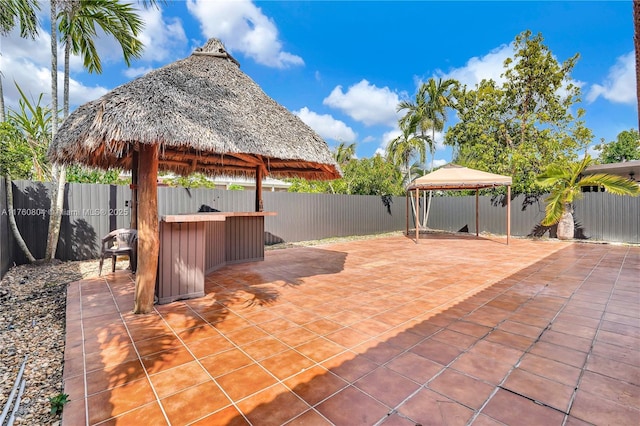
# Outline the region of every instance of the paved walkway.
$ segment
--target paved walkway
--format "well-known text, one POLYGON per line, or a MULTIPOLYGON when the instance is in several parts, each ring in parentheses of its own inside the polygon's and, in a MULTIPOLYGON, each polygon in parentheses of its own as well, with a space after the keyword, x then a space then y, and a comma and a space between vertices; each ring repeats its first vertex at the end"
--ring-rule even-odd
POLYGON ((152 315, 131 315, 134 282, 126 271, 73 283, 68 290, 64 386, 72 401, 64 408, 63 424, 200 425, 448 425, 639 425, 640 415, 640 247, 513 239, 508 247, 503 239, 488 239, 435 234, 423 238, 418 246, 403 236, 267 251, 265 261, 225 267, 207 277, 206 297, 158 306, 152 315))

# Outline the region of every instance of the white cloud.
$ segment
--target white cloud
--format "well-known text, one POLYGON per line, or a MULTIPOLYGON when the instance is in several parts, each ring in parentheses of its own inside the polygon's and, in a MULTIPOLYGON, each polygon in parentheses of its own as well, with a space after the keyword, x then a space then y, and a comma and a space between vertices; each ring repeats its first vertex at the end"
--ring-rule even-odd
POLYGON ((230 52, 238 51, 253 59, 258 63, 271 67, 280 68, 303 65, 304 61, 301 57, 282 50, 282 43, 278 37, 278 30, 273 20, 263 14, 261 9, 248 0, 226 1, 194 0, 187 0, 187 7, 190 13, 199 21, 203 35, 208 38, 216 37, 222 40, 230 52))
MULTIPOLYGON (((37 100, 38 96, 43 93, 42 105, 50 105, 51 93, 51 78, 50 63, 51 59, 49 34, 40 27, 39 36, 36 40, 21 39, 17 33, 13 32, 6 37, 2 37, 2 51, 0 68, 3 74, 2 80, 5 105, 17 110, 19 95, 14 83, 17 83, 30 100, 37 100)), ((71 105, 79 105, 103 95, 108 89, 98 86, 92 87, 86 86, 77 80, 70 78, 69 87, 71 105)), ((59 67, 58 78, 59 106, 62 107, 64 73, 59 67)), ((62 48, 59 44, 59 62, 61 67, 63 55, 62 48)), ((71 65, 80 64, 80 58, 72 57, 71 65)))
POLYGON ((347 91, 343 93, 342 86, 335 87, 329 96, 323 100, 323 104, 341 110, 355 120, 363 123, 368 126, 379 124, 390 126, 397 126, 397 121, 400 115, 396 112, 396 108, 399 102, 399 96, 397 92, 393 91, 387 87, 379 88, 371 84, 367 80, 363 80, 358 83, 349 87, 347 91))
POLYGON ((388 132, 383 133, 381 138, 379 147, 376 149, 375 154, 379 154, 385 157, 387 147, 392 140, 401 135, 401 131, 398 128, 396 122, 396 127, 388 132))
POLYGON ((614 103, 632 104, 636 102, 636 84, 635 55, 632 50, 628 54, 618 57, 616 63, 610 69, 605 81, 601 84, 594 84, 588 94, 587 97, 588 102, 592 102, 601 96, 614 103))
MULTIPOLYGON (((155 61, 160 62, 177 59, 185 56, 184 48, 187 42, 187 38, 181 21, 177 18, 164 18, 161 8, 152 7, 148 9, 143 9, 138 12, 139 16, 145 23, 143 31, 138 38, 144 43, 144 51, 141 60, 149 62, 155 61)), ((116 44, 112 45, 118 54, 117 59, 121 59, 121 48, 116 44)), ((116 43, 112 37, 108 38, 112 43, 116 43)))
POLYGON ((130 79, 133 79, 143 75, 154 69, 153 67, 130 67, 124 70, 124 75, 130 79))
POLYGON ((433 163, 433 165, 434 169, 445 165, 449 163, 449 161, 448 160, 440 159, 435 159, 433 163))
POLYGON ((321 115, 309 110, 307 107, 304 107, 298 111, 294 111, 293 113, 325 139, 330 139, 342 142, 350 143, 355 141, 357 136, 353 130, 343 122, 334 118, 330 115, 326 114, 321 115))
POLYGON ((458 80, 462 85, 466 85, 469 88, 473 88, 484 79, 488 80, 492 79, 500 84, 505 80, 500 76, 504 71, 504 62, 508 57, 512 57, 514 53, 512 45, 501 45, 482 57, 473 57, 468 60, 464 67, 454 69, 446 73, 439 71, 436 73, 443 78, 450 78, 458 80))

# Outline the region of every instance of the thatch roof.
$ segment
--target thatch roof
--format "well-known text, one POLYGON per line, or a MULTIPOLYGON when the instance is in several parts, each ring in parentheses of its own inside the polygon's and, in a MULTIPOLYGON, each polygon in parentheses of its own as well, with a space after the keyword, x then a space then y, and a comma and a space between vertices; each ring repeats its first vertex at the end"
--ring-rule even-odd
POLYGON ((512 178, 509 176, 500 175, 468 168, 453 164, 448 164, 443 167, 433 172, 416 179, 409 185, 408 190, 422 189, 427 190, 446 190, 453 189, 457 190, 466 189, 475 189, 488 188, 498 186, 507 186, 512 184, 512 178))
POLYGON ((199 171, 208 175, 255 175, 256 167, 261 166, 264 173, 277 177, 299 176, 311 179, 331 179, 340 177, 340 172, 324 140, 298 118, 263 92, 255 82, 240 70, 238 62, 227 53, 219 39, 210 39, 205 46, 188 57, 158 69, 114 89, 100 98, 82 105, 67 118, 60 128, 49 149, 49 155, 52 161, 64 163, 80 163, 105 169, 114 168, 131 169, 131 155, 138 144, 158 144, 160 148, 159 169, 172 171, 184 175, 199 171))

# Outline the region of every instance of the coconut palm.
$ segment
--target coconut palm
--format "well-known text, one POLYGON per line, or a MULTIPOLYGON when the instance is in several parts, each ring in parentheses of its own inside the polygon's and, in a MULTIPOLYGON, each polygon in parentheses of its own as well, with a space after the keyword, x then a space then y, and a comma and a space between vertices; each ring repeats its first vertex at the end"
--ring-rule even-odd
MULTIPOLYGON (((458 84, 456 80, 450 79, 445 80, 432 78, 420 86, 414 102, 408 101, 404 101, 399 104, 397 110, 400 111, 407 110, 405 117, 401 118, 401 122, 405 122, 413 119, 417 121, 417 127, 423 140, 428 141, 430 155, 431 159, 429 170, 431 173, 434 167, 435 145, 435 135, 436 131, 443 131, 446 120, 446 109, 452 105, 452 89, 458 84), (431 135, 430 139, 425 137, 425 132, 430 129, 431 135)), ((424 213, 423 223, 426 224, 428 219, 432 195, 432 191, 429 191, 429 201, 424 203, 427 207, 424 213)))
MULTIPOLYGON (((121 46, 126 64, 130 65, 131 58, 138 58, 142 55, 143 45, 136 37, 142 29, 143 23, 130 4, 122 4, 117 0, 51 0, 52 34, 52 109, 57 112, 57 48, 56 41, 57 35, 56 22, 60 19, 59 29, 65 48, 64 83, 63 104, 65 119, 69 112, 69 58, 71 53, 82 56, 84 66, 91 72, 101 73, 102 69, 101 62, 93 39, 97 37, 96 24, 106 33, 114 36, 121 46)), ((66 181, 66 171, 64 165, 54 164, 52 169, 53 191, 48 237, 45 259, 50 260, 54 259, 61 224, 64 188, 66 181)), ((57 132, 57 119, 52 122, 52 140, 57 132)))
POLYGON ((557 231, 557 237, 564 240, 573 238, 574 234, 573 201, 582 197, 581 188, 595 186, 604 188, 608 192, 617 195, 629 195, 636 196, 640 194, 640 187, 635 181, 619 176, 607 174, 599 174, 583 175, 584 171, 592 162, 591 156, 587 155, 579 162, 572 163, 568 166, 556 164, 549 165, 546 171, 537 176, 537 183, 542 187, 550 190, 550 194, 545 200, 547 204, 544 218, 541 223, 544 227, 558 224, 557 231))
POLYGON ((355 153, 356 143, 355 142, 347 145, 345 142, 341 142, 335 149, 333 153, 335 159, 339 166, 343 167, 350 161, 354 158, 355 153))
MULTIPOLYGON (((18 25, 20 29, 20 37, 25 38, 35 38, 37 34, 37 22, 36 11, 40 9, 36 0, 3 0, 0 9, 0 36, 6 36, 18 25)), ((0 122, 6 121, 4 99, 2 84, 2 75, 0 69, 0 122)))
POLYGON ((413 116, 406 120, 399 120, 401 134, 392 140, 387 147, 387 157, 390 161, 398 166, 403 176, 403 184, 407 185, 411 180, 411 161, 417 154, 419 163, 423 163, 426 159, 426 144, 431 143, 428 137, 424 137, 416 134, 419 121, 419 116, 413 116))
POLYGON ((113 36, 118 42, 122 50, 124 62, 129 66, 133 58, 139 58, 143 50, 143 43, 136 38, 142 29, 143 22, 131 4, 122 4, 116 0, 62 0, 61 5, 59 29, 64 47, 65 60, 64 96, 64 118, 69 114, 69 62, 70 54, 82 56, 84 67, 91 73, 102 73, 102 64, 96 48, 94 40, 97 36, 96 25, 100 27, 105 33, 113 36))

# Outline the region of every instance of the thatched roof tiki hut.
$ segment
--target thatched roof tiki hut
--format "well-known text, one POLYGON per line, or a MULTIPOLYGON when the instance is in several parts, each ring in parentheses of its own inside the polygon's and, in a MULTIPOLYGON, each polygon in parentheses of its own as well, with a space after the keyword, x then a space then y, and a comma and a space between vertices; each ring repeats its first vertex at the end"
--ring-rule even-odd
POLYGON ((50 146, 49 155, 52 161, 63 163, 80 163, 104 169, 117 168, 132 170, 134 203, 137 207, 137 224, 139 239, 135 313, 147 313, 153 309, 158 253, 157 170, 167 170, 183 175, 199 172, 209 175, 251 176, 256 178, 256 211, 261 210, 261 180, 268 175, 276 177, 302 177, 310 179, 333 179, 341 176, 325 141, 299 119, 264 93, 256 83, 239 69, 238 63, 217 39, 211 39, 187 58, 163 67, 116 88, 100 98, 82 105, 67 118, 50 146))

